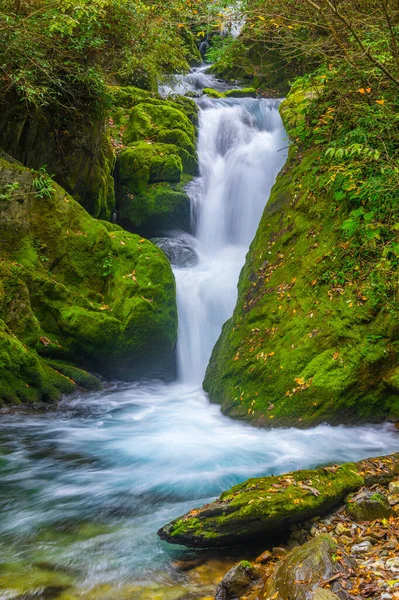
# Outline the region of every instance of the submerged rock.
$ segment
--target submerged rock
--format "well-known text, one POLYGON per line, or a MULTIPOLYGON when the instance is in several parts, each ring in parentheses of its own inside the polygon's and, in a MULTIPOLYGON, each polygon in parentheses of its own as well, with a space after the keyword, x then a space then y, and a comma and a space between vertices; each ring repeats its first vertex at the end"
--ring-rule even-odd
POLYGON ((264 587, 262 597, 267 598, 275 598, 279 600, 327 600, 334 598, 334 594, 330 592, 330 596, 320 587, 336 576, 335 580, 331 584, 332 591, 337 593, 342 600, 350 597, 349 593, 341 586, 340 577, 344 578, 351 565, 350 559, 344 555, 343 560, 338 561, 333 557, 337 551, 337 546, 329 535, 323 535, 316 538, 295 549, 279 562, 275 570, 264 587))
POLYGON ((299 471, 283 475, 251 479, 224 492, 219 499, 212 503, 191 511, 182 517, 173 521, 159 530, 158 535, 169 543, 182 544, 191 547, 219 547, 235 545, 245 541, 254 541, 261 537, 265 540, 269 535, 285 535, 289 526, 326 513, 340 504, 349 493, 358 490, 365 484, 373 484, 379 481, 388 483, 399 471, 399 453, 385 457, 312 470, 299 471))

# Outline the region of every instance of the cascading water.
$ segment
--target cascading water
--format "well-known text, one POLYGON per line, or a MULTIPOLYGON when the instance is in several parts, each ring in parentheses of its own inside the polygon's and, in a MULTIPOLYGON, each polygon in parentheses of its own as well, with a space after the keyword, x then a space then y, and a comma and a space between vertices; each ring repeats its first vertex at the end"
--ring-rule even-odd
MULTIPOLYGON (((260 100, 201 100, 199 139, 200 176, 190 186, 196 235, 177 234, 159 242, 175 264, 179 311, 179 381, 168 385, 157 382, 118 386, 111 390, 78 398, 49 413, 3 415, 0 421, 0 599, 22 594, 13 590, 14 580, 10 575, 8 588, 2 575, 7 569, 29 578, 31 588, 66 586, 66 577, 72 577, 74 587, 115 586, 110 596, 105 596, 103 587, 93 597, 118 597, 117 586, 177 581, 184 585, 184 577, 169 567, 174 559, 185 551, 165 546, 156 536, 157 528, 189 509, 220 494, 222 490, 249 477, 398 451, 399 439, 394 426, 364 427, 318 427, 307 431, 291 429, 264 431, 222 416, 218 407, 210 404, 200 385, 209 356, 224 321, 233 313, 239 272, 276 175, 283 162, 284 133, 275 101, 260 100)), ((137 597, 131 592, 120 597, 137 597)))
POLYGON ((198 151, 200 166, 200 176, 190 185, 189 192, 192 202, 196 234, 193 241, 198 257, 198 263, 190 269, 175 269, 177 283, 179 316, 178 363, 180 380, 200 385, 213 347, 224 323, 232 314, 236 299, 236 290, 239 272, 243 264, 248 247, 253 238, 272 185, 285 160, 283 151, 285 134, 278 111, 278 102, 270 100, 237 99, 214 100, 206 99, 201 101, 201 106, 198 151))

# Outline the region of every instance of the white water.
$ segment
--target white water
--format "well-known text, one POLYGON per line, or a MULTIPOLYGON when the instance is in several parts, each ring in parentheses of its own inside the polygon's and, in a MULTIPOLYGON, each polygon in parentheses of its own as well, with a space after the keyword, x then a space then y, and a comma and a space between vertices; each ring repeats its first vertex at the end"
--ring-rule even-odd
POLYGON ((239 99, 214 100, 202 100, 198 146, 200 166, 200 176, 189 188, 193 209, 193 217, 196 224, 195 249, 199 258, 198 264, 190 269, 175 269, 178 294, 179 322, 178 351, 179 380, 186 383, 201 384, 212 349, 220 333, 223 323, 231 316, 235 304, 238 276, 276 176, 285 162, 285 153, 280 151, 285 145, 285 134, 278 110, 278 102, 270 100, 239 99))
POLYGON ((175 557, 186 551, 165 545, 155 535, 159 527, 187 510, 216 496, 223 490, 249 477, 388 453, 399 449, 397 431, 391 426, 346 428, 323 426, 307 431, 291 429, 264 431, 222 416, 217 406, 211 405, 201 389, 201 382, 208 358, 223 322, 231 315, 235 302, 238 275, 275 177, 284 160, 284 134, 275 102, 264 100, 203 100, 200 121, 199 152, 201 176, 190 188, 196 227, 196 236, 178 235, 171 243, 176 245, 176 257, 181 243, 186 254, 193 246, 199 261, 185 268, 175 267, 179 309, 179 381, 169 385, 155 382, 118 386, 107 392, 90 395, 66 402, 60 410, 45 414, 9 415, 0 420, 0 562, 20 560, 22 572, 39 562, 76 570, 79 582, 89 586, 105 582, 152 581, 159 579, 175 557), (87 524, 103 527, 99 535, 79 536, 78 529, 87 524))

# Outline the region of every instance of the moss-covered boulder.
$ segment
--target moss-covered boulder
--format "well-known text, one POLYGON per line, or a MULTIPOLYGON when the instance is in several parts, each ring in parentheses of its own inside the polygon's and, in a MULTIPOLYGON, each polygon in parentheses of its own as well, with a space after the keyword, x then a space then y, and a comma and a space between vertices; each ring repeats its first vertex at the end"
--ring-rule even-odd
MULTIPOLYGON (((351 598, 349 590, 341 582, 346 579, 353 564, 349 557, 340 553, 341 560, 336 560, 337 546, 331 537, 327 535, 322 535, 293 550, 284 558, 280 561, 272 574, 268 579, 262 591, 262 598, 274 598, 278 600, 311 600, 324 597, 318 592, 329 580, 333 592, 342 600, 351 598)), ((330 597, 327 594, 326 599, 330 597)))
POLYGON ((163 253, 150 242, 128 233, 116 225, 104 224, 94 219, 61 188, 42 173, 37 173, 0 159, 0 401, 11 402, 56 399, 63 392, 71 392, 79 386, 94 390, 99 385, 83 370, 76 371, 74 365, 87 368, 111 377, 130 380, 141 376, 174 377, 174 350, 177 332, 174 278, 167 260, 163 253))
POLYGON ((149 237, 158 236, 172 229, 190 230, 190 200, 185 191, 185 186, 198 169, 198 162, 195 145, 196 139, 197 107, 192 100, 178 96, 172 100, 166 100, 134 88, 115 88, 110 92, 114 106, 112 114, 112 124, 115 145, 121 148, 118 156, 116 172, 116 187, 118 222, 126 229, 149 237))
POLYGON ((195 548, 209 548, 235 545, 244 542, 275 535, 283 536, 287 534, 289 526, 326 513, 341 503, 348 494, 359 489, 365 484, 369 485, 379 482, 389 482, 399 471, 399 453, 385 457, 312 470, 304 470, 278 476, 273 476, 251 479, 226 491, 213 503, 193 510, 160 529, 158 534, 162 539, 174 544, 181 544, 195 548))
MULTIPOLYGON (((239 280, 237 305, 232 318, 225 325, 213 352, 206 374, 204 386, 212 401, 220 403, 224 413, 265 427, 286 426, 306 427, 324 422, 331 424, 373 422, 399 418, 399 396, 397 384, 399 369, 399 332, 396 312, 384 310, 380 288, 371 281, 359 277, 360 268, 345 250, 346 239, 341 227, 348 214, 332 208, 332 198, 321 188, 316 195, 313 184, 321 151, 315 146, 300 154, 291 149, 287 165, 279 176, 271 194, 239 280), (342 284, 331 283, 331 272, 340 274, 343 269, 351 275, 347 277, 342 274, 342 284)), ((312 96, 295 88, 282 107, 282 114, 289 132, 303 121, 303 108, 312 96)))
POLYGON ((350 495, 346 502, 346 511, 351 518, 356 521, 373 521, 379 519, 389 518, 393 513, 392 507, 390 505, 386 496, 378 492, 367 490, 363 490, 359 493, 350 495))
POLYGON ((184 185, 187 180, 183 178, 181 184, 160 183, 149 187, 145 192, 137 194, 128 193, 125 201, 121 204, 118 215, 118 221, 127 230, 133 229, 148 238, 155 237, 174 230, 190 231, 191 223, 191 206, 190 199, 184 189, 184 185))

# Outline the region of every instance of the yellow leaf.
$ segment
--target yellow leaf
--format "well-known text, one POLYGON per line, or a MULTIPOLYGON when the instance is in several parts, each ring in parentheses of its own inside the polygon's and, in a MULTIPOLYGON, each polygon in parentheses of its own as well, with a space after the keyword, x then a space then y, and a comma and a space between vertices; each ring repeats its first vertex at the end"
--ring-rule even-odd
POLYGON ((359 93, 364 94, 366 93, 364 88, 360 88, 358 91, 359 93))
POLYGON ((381 100, 376 100, 375 102, 380 105, 382 105, 386 102, 385 101, 384 99, 379 99, 381 100))

